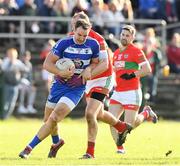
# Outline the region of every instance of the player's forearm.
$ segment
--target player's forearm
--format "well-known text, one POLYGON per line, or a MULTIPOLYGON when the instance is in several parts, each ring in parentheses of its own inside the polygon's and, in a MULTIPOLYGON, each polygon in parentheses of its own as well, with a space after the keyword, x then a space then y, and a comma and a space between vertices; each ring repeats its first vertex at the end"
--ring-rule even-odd
POLYGON ((149 63, 145 63, 147 64, 142 65, 141 69, 135 72, 134 72, 137 78, 138 77, 143 77, 150 74, 152 71, 150 66, 149 63))
POLYGON ((60 74, 60 70, 58 70, 58 69, 55 65, 55 64, 49 61, 45 60, 43 64, 43 68, 49 72, 55 75, 60 75, 59 72, 60 74))
POLYGON ((91 74, 92 76, 93 77, 94 77, 102 73, 108 69, 108 60, 106 59, 102 59, 104 60, 100 61, 96 67, 94 67, 94 70, 93 68, 91 74))

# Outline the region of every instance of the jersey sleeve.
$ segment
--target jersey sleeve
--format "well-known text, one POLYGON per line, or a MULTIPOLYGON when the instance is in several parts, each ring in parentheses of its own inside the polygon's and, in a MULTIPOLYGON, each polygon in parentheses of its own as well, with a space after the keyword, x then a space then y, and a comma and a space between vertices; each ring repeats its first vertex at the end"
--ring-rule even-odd
POLYGON ((52 53, 60 57, 61 59, 63 57, 63 53, 66 47, 66 41, 62 39, 58 41, 52 49, 52 51, 51 49, 52 53))
POLYGON ((137 50, 135 56, 134 57, 134 61, 138 64, 140 64, 146 61, 146 59, 145 55, 142 50, 137 50))
POLYGON ((93 52, 92 57, 92 58, 96 58, 99 57, 100 48, 99 44, 95 41, 94 41, 92 46, 91 47, 93 52))

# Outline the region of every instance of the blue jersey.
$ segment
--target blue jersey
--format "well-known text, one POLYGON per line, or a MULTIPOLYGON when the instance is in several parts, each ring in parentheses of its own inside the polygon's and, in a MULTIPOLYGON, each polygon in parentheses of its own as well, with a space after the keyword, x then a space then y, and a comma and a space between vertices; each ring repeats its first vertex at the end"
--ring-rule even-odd
POLYGON ((64 79, 59 76, 55 76, 55 80, 62 84, 66 84, 68 86, 74 86, 72 87, 82 86, 82 79, 78 77, 81 72, 87 67, 89 66, 92 58, 96 58, 99 57, 99 53, 100 47, 97 41, 96 40, 89 37, 87 37, 87 38, 83 44, 76 44, 75 39, 74 41, 74 36, 70 36, 62 39, 58 41, 52 50, 53 54, 57 55, 60 58, 67 58, 72 59, 75 65, 75 74, 73 75, 71 79, 65 81, 64 79))
POLYGON ((76 106, 82 97, 84 93, 85 87, 86 86, 82 84, 82 78, 78 77, 81 72, 88 66, 89 66, 92 58, 97 58, 99 55, 99 49, 100 51, 99 45, 96 40, 93 39, 88 37, 84 43, 80 45, 75 43, 74 38, 72 35, 71 37, 67 37, 63 39, 58 41, 52 50, 53 54, 57 55, 60 58, 69 58, 73 60, 75 64, 75 73, 70 80, 65 80, 59 76, 55 76, 55 79, 50 90, 50 93, 48 97, 47 106, 51 108, 55 107, 56 103, 64 103, 69 106, 71 110, 76 106))

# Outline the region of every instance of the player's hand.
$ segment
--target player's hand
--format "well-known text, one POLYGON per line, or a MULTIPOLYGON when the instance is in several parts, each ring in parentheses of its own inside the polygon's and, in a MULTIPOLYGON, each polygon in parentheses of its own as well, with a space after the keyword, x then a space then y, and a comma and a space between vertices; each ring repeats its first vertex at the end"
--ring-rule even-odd
POLYGON ((134 72, 133 72, 129 74, 127 73, 125 73, 120 76, 120 78, 127 80, 129 80, 135 78, 136 76, 134 72))
POLYGON ((83 78, 82 79, 83 84, 85 84, 87 80, 90 80, 91 78, 91 68, 87 67, 87 68, 83 70, 83 72, 78 76, 83 78))

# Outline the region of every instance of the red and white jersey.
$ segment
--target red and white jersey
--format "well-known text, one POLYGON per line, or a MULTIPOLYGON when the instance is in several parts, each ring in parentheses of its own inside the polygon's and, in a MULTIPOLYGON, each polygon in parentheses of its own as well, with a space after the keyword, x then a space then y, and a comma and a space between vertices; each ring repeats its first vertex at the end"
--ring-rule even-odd
MULTIPOLYGON (((102 77, 107 77, 112 75, 113 71, 112 63, 112 59, 109 53, 108 52, 108 47, 106 42, 102 36, 98 33, 91 29, 88 35, 90 37, 96 40, 97 40, 97 41, 100 46, 100 54, 104 55, 103 54, 106 50, 108 54, 108 58, 109 64, 108 69, 99 75, 93 78, 92 79, 92 80, 102 77)), ((73 32, 70 32, 69 35, 73 35, 73 32)))
POLYGON ((138 77, 128 80, 125 80, 119 77, 123 74, 126 73, 128 73, 129 74, 136 71, 140 69, 140 64, 146 61, 146 58, 143 52, 143 51, 138 48, 133 44, 129 44, 126 49, 122 51, 119 49, 117 49, 114 53, 113 60, 114 70, 115 68, 116 84, 117 84, 115 88, 116 91, 124 91, 135 90, 139 88, 140 86, 140 81, 138 77))

